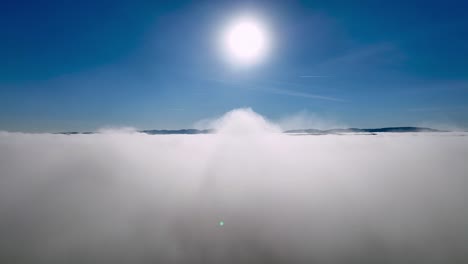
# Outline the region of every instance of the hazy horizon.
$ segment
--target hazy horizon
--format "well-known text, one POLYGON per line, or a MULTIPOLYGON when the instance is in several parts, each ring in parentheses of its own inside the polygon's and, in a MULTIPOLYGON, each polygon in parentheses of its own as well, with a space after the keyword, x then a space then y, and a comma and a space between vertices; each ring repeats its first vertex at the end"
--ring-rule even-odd
MULTIPOLYGON (((452 124, 449 124, 424 122, 417 124, 396 125, 390 126, 390 125, 363 127, 352 126, 336 120, 323 118, 312 112, 302 111, 291 115, 284 115, 280 118, 275 120, 270 120, 270 121, 279 125, 281 131, 293 130, 310 129, 326 130, 335 129, 362 128, 361 129, 383 128, 402 127, 413 127, 434 129, 443 131, 462 132, 467 131, 467 129, 463 127, 458 127, 452 124)), ((89 132, 98 133, 104 131, 110 130, 134 132, 149 130, 179 130, 186 129, 209 130, 216 130, 216 121, 222 117, 234 111, 243 110, 256 113, 252 108, 248 107, 243 108, 237 108, 226 112, 219 116, 212 116, 208 118, 204 118, 194 122, 186 127, 174 127, 170 128, 157 126, 153 127, 138 128, 136 127, 123 125, 119 126, 111 125, 102 125, 90 130, 74 130, 70 129, 60 130, 42 131, 0 130, 0 132, 18 133, 53 133, 76 132, 89 132)))

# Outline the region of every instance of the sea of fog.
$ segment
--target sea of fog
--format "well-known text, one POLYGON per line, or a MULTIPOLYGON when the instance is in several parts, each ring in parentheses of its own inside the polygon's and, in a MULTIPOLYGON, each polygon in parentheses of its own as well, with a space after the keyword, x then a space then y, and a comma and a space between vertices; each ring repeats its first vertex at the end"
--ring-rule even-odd
POLYGON ((75 135, 0 133, 0 263, 94 263, 98 264, 114 263, 334 263, 468 263, 468 133, 385 133, 374 135, 341 135, 297 136, 282 134, 279 127, 249 110, 234 110, 212 123, 219 133, 202 135, 147 135, 127 130, 106 130, 99 134, 75 135))

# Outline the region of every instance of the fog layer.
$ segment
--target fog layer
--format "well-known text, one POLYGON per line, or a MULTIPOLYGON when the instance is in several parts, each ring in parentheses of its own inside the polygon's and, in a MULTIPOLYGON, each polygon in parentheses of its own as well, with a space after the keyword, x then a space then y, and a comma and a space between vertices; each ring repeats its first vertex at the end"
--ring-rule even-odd
POLYGON ((219 133, 208 135, 147 135, 126 130, 122 131, 108 130, 92 135, 69 135, 0 133, 0 263, 468 263, 468 138, 464 134, 436 133, 357 135, 293 136, 280 133, 280 128, 250 110, 234 110, 213 123, 219 133))

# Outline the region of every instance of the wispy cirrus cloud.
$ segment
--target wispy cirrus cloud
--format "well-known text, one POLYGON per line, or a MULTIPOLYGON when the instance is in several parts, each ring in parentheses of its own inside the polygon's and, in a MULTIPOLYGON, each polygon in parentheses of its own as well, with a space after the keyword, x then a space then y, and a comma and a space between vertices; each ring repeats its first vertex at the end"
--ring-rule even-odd
POLYGON ((322 100, 325 100, 338 102, 342 102, 346 101, 342 99, 329 96, 320 95, 316 94, 301 92, 287 89, 273 88, 260 88, 262 89, 257 89, 259 90, 275 94, 290 96, 306 98, 322 100))
MULTIPOLYGON (((389 64, 401 61, 404 57, 404 56, 393 43, 382 42, 384 43, 378 43, 353 49, 344 54, 333 57, 312 67, 311 71, 318 72, 325 72, 330 70, 337 71, 346 69, 347 71, 362 67, 376 67, 383 64, 389 64)), ((323 75, 303 75, 306 76, 312 76, 310 78, 316 78, 323 75)))
MULTIPOLYGON (((267 82, 263 82, 259 83, 259 82, 249 85, 241 85, 245 89, 252 90, 274 94, 281 95, 306 98, 318 100, 325 100, 338 102, 342 102, 347 101, 340 98, 335 97, 326 95, 312 93, 299 91, 295 90, 282 88, 278 88, 278 86, 294 86, 303 88, 306 86, 293 83, 286 82, 270 80, 267 82)), ((208 81, 221 83, 226 84, 232 86, 236 86, 240 84, 236 81, 232 81, 220 79, 208 79, 208 81)))

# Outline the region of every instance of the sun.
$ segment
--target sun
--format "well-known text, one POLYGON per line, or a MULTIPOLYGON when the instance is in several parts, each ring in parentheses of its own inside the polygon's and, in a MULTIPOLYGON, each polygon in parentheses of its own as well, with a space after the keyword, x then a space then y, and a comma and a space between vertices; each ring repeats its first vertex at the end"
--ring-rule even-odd
POLYGON ((270 40, 266 29, 262 23, 253 17, 243 17, 235 20, 230 24, 227 27, 222 37, 222 45, 223 51, 229 60, 231 62, 237 65, 241 65, 243 66, 255 64, 265 58, 269 51, 270 47, 270 40))

